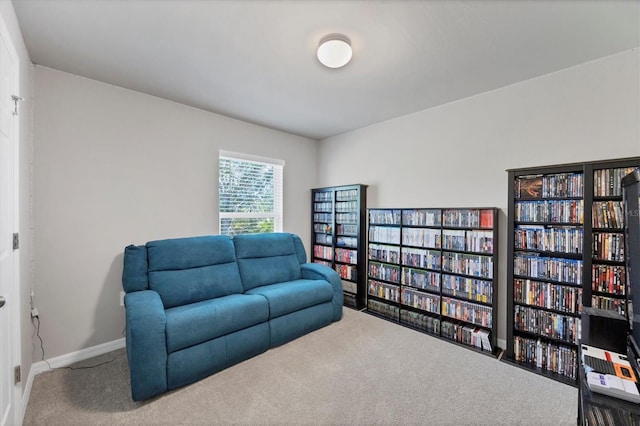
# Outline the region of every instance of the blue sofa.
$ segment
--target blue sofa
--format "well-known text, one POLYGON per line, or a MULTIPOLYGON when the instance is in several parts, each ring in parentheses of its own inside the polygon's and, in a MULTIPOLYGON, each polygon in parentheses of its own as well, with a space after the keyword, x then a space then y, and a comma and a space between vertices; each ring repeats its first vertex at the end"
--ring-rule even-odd
POLYGON ((122 280, 125 293, 126 321, 126 347, 130 371, 132 398, 138 402, 199 380, 216 372, 341 319, 343 299, 342 286, 338 273, 326 266, 307 262, 304 246, 297 235, 286 233, 265 233, 231 237, 219 235, 152 241, 140 246, 130 245, 125 248, 122 280))

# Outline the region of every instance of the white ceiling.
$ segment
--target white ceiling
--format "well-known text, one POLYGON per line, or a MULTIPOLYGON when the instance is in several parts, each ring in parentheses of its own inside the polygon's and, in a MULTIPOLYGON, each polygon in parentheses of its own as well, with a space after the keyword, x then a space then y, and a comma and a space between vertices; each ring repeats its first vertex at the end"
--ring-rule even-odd
POLYGON ((35 63, 310 138, 320 139, 487 91, 634 48, 640 45, 640 0, 513 0, 419 1, 389 0, 372 1, 216 0, 12 0, 31 59, 35 63), (315 49, 322 36, 338 31, 351 38, 354 54, 352 62, 340 70, 325 69, 315 58, 315 49))

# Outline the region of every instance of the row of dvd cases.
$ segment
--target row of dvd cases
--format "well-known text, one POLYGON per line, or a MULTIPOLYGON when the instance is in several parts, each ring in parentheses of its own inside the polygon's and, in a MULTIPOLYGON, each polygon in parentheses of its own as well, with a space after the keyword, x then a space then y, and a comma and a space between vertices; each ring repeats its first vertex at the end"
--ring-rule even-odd
POLYGON ((496 354, 496 312, 497 298, 495 281, 497 274, 497 208, 411 208, 407 209, 368 209, 367 311, 394 321, 402 325, 457 342, 485 353, 496 354))

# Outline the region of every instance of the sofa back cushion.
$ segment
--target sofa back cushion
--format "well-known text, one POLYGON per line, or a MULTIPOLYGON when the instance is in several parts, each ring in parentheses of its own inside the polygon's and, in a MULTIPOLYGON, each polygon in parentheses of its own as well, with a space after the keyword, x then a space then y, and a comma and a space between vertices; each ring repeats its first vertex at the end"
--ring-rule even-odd
POLYGON ((294 241, 297 236, 287 233, 264 233, 260 234, 248 234, 238 235, 234 237, 235 250, 243 286, 245 291, 261 286, 300 279, 301 275, 299 245, 294 241))
POLYGON ((227 236, 218 235, 214 236, 193 237, 152 241, 146 244, 148 259, 148 274, 149 288, 159 293, 165 308, 169 308, 232 294, 243 293, 243 288, 241 282, 232 239, 227 236))

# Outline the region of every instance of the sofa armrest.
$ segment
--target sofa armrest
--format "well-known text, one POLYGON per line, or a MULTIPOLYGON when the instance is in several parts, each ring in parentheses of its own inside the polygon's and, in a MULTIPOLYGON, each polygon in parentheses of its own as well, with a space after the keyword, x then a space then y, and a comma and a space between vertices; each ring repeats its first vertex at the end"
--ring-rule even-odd
POLYGON ((342 284, 340 277, 336 271, 325 265, 313 263, 306 263, 301 265, 302 278, 307 279, 319 279, 328 281, 332 286, 334 295, 332 301, 334 310, 333 321, 337 321, 341 319, 342 315, 343 303, 344 298, 342 284))
POLYGON ((132 396, 133 400, 138 401, 146 399, 166 391, 168 387, 167 372, 166 318, 163 304, 158 293, 150 290, 129 292, 125 296, 126 318, 126 346, 130 372, 132 396))

